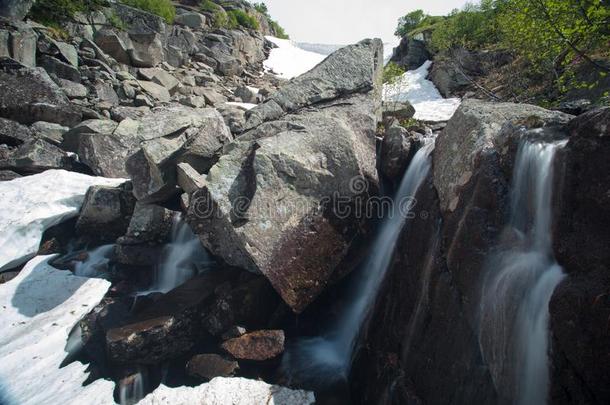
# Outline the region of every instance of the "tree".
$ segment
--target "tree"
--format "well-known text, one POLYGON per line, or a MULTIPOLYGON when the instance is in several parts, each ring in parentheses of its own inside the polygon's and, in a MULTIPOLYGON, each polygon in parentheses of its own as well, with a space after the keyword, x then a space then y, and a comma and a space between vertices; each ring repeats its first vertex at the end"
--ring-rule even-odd
POLYGON ((426 16, 423 10, 419 9, 411 12, 402 17, 398 21, 398 26, 395 32, 395 35, 402 38, 402 37, 406 36, 409 32, 418 27, 419 24, 423 21, 426 16))

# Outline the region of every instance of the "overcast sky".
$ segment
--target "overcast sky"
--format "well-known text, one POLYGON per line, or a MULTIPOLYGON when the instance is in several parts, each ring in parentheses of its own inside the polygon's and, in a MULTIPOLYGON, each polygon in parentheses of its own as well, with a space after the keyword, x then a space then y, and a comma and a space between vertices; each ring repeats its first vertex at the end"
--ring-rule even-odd
POLYGON ((262 1, 268 6, 271 16, 283 26, 292 39, 297 41, 332 44, 344 44, 353 43, 368 37, 378 37, 387 42, 391 41, 399 17, 409 12, 420 8, 433 15, 443 15, 449 13, 452 9, 462 7, 468 0, 254 0, 254 2, 262 1))

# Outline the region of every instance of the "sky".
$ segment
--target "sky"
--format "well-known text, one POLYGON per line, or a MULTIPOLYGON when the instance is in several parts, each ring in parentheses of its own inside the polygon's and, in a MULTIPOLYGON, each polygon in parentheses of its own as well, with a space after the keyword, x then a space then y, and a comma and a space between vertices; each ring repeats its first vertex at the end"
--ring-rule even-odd
POLYGON ((387 42, 395 41, 393 35, 399 17, 413 10, 422 9, 431 15, 445 15, 455 8, 461 8, 468 0, 254 0, 255 2, 262 1, 266 4, 272 17, 282 25, 294 41, 331 44, 346 44, 353 43, 365 38, 378 37, 387 42))

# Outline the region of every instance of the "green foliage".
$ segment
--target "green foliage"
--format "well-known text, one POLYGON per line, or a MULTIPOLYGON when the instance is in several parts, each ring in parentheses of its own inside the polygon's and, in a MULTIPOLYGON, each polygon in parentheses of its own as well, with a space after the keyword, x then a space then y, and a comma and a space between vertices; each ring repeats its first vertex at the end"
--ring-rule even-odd
POLYGON ((109 24, 116 28, 120 30, 125 30, 127 29, 127 25, 114 11, 110 11, 106 16, 107 19, 109 24))
POLYGON ((398 26, 394 34, 399 37, 403 37, 407 35, 411 31, 417 28, 426 16, 423 10, 419 9, 409 13, 402 17, 398 21, 398 26))
POLYGON ((402 67, 397 64, 393 62, 389 62, 384 68, 383 73, 383 83, 393 84, 395 81, 406 72, 402 67))
POLYGON ((104 0, 37 0, 31 10, 29 16, 35 21, 59 29, 61 23, 74 18, 75 14, 80 13, 89 13, 99 9, 108 3, 104 0))
POLYGON ((260 13, 266 15, 268 15, 268 10, 267 6, 263 3, 254 3, 253 5, 256 10, 260 13))
POLYGON ((276 37, 282 39, 290 39, 289 35, 285 32, 284 28, 279 25, 279 23, 273 20, 269 19, 269 23, 273 32, 274 32, 276 37))
POLYGON ((219 5, 210 0, 202 0, 200 3, 199 7, 202 11, 212 13, 216 12, 222 9, 219 5))
POLYGON ((167 22, 171 24, 174 20, 176 14, 176 10, 171 0, 121 0, 121 2, 132 7, 140 9, 157 15, 163 18, 167 22))
POLYGON ((235 28, 242 27, 255 30, 259 30, 259 23, 255 17, 242 10, 237 9, 233 10, 227 11, 228 23, 228 28, 235 28))

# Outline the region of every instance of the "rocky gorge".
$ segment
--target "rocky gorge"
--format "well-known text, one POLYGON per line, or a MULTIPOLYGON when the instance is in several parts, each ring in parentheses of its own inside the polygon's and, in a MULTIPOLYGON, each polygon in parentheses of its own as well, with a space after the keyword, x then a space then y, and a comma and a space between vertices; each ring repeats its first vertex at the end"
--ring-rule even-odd
MULTIPOLYGON (((433 64, 429 74, 444 96, 467 96, 453 99, 415 97, 406 89, 383 89, 384 48, 380 39, 366 39, 335 51, 302 75, 284 80, 269 65, 270 55, 283 46, 266 17, 244 0, 223 1, 222 11, 240 10, 261 20, 260 29, 216 27, 212 15, 190 1, 177 2, 174 22, 115 1, 63 24, 64 36, 26 17, 33 2, 0 1, 0 203, 0 303, 0 403, 283 404, 602 404, 610 401, 610 345, 609 197, 610 107, 561 112, 532 105, 482 100, 444 89, 436 78, 440 63, 433 64)), ((429 52, 404 42, 394 55, 411 67, 405 80, 438 92, 427 79, 429 52)))

